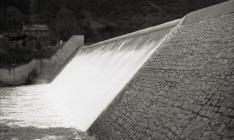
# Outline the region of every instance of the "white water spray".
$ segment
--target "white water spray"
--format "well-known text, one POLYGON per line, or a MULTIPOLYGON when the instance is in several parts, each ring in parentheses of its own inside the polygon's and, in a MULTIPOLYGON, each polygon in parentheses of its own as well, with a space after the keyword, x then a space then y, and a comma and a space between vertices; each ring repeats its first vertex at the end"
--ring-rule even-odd
POLYGON ((85 48, 81 48, 76 56, 65 68, 52 83, 52 87, 53 95, 51 96, 54 101, 53 102, 58 104, 60 111, 64 113, 67 117, 71 117, 73 124, 85 132, 88 128, 111 102, 129 81, 145 62, 158 46, 164 35, 170 31, 168 28, 163 30, 155 33, 151 33, 119 41, 112 42, 102 45, 96 45, 85 48))

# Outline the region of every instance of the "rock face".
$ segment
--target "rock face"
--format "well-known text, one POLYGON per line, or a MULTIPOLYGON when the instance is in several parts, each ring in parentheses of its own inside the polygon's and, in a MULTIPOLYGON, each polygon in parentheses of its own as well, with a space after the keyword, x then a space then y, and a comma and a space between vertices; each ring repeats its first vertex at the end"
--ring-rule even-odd
POLYGON ((116 139, 120 140, 125 139, 139 140, 160 139, 234 139, 234 39, 234 14, 232 13, 191 24, 183 25, 177 28, 170 39, 165 42, 162 46, 141 69, 106 110, 102 114, 89 129, 90 135, 96 135, 97 138, 103 140, 116 139))

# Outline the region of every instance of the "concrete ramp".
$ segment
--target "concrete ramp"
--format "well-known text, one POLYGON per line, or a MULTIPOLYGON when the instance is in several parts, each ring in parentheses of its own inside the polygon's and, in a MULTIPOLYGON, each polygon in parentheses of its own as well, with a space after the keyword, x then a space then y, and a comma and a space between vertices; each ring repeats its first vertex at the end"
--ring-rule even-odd
POLYGON ((69 114, 70 118, 75 120, 75 126, 84 131, 86 131, 90 126, 102 112, 112 101, 129 81, 148 59, 157 49, 160 45, 168 36, 174 27, 178 24, 180 20, 176 20, 168 23, 133 33, 96 44, 80 48, 77 54, 69 64, 64 69, 51 84, 53 93, 55 94, 57 101, 67 114, 69 114))

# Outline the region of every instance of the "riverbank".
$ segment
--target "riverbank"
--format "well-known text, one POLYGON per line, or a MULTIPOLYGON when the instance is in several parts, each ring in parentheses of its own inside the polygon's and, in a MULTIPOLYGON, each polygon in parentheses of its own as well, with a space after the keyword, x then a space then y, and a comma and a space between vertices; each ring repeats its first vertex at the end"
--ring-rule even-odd
POLYGON ((95 137, 89 136, 86 132, 82 132, 73 128, 44 128, 26 127, 11 127, 3 125, 0 125, 0 139, 3 140, 96 140, 95 137))

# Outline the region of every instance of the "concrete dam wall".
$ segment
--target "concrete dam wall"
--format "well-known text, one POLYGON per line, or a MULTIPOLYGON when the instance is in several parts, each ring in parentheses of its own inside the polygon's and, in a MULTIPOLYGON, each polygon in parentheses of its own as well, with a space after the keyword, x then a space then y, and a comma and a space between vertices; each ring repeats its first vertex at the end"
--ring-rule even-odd
POLYGON ((160 45, 175 26, 179 23, 179 19, 171 22, 144 30, 129 34, 130 35, 123 36, 95 44, 91 46, 80 47, 76 55, 72 60, 57 77, 51 84, 52 90, 59 101, 57 102, 63 102, 66 112, 72 116, 76 122, 75 125, 81 130, 86 131, 102 112, 112 101, 129 81, 160 45))
POLYGON ((183 22, 169 35, 148 60, 121 91, 108 107, 101 114, 88 130, 90 134, 95 136, 101 140, 108 140, 113 139, 126 140, 175 139, 234 139, 234 25, 233 0, 228 2, 194 12, 186 16, 183 22))

